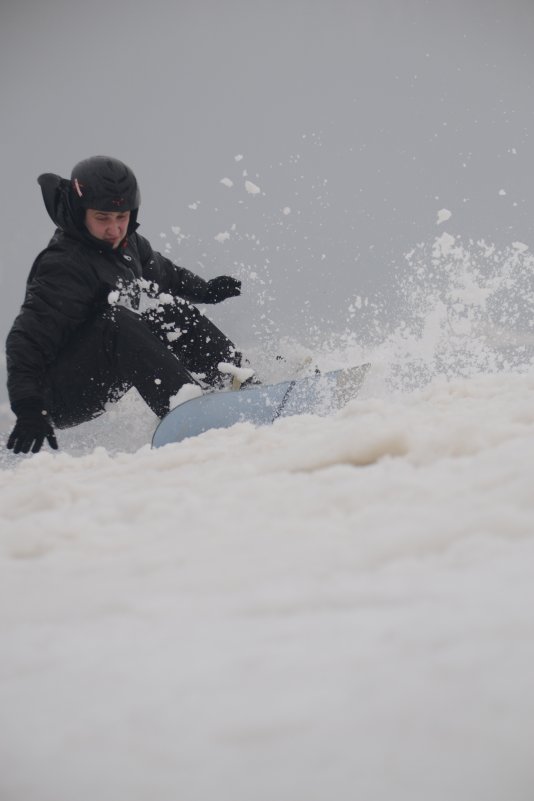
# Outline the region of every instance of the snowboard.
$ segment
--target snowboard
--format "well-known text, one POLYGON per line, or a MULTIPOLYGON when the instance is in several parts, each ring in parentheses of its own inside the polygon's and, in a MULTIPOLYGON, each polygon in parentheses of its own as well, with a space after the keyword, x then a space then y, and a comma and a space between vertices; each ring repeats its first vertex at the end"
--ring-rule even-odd
POLYGON ((248 422, 258 426, 270 424, 279 418, 307 413, 325 416, 340 409, 356 396, 370 367, 370 363, 268 385, 254 385, 234 391, 212 392, 185 402, 174 408, 160 421, 153 436, 152 447, 156 448, 196 436, 211 429, 228 428, 239 422, 248 422))

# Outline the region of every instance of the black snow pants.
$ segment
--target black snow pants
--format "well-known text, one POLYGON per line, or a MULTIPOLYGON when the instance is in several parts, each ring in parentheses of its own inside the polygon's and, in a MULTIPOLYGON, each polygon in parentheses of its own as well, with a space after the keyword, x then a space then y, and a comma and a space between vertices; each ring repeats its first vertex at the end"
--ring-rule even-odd
POLYGON ((67 428, 87 421, 101 414, 109 402, 116 401, 133 386, 156 415, 161 418, 169 411, 169 400, 186 383, 198 383, 197 378, 215 387, 222 377, 216 366, 222 361, 239 364, 241 357, 230 340, 207 318, 191 305, 180 300, 140 314, 116 305, 82 325, 47 372, 45 379, 47 399, 54 424, 59 428, 67 428))

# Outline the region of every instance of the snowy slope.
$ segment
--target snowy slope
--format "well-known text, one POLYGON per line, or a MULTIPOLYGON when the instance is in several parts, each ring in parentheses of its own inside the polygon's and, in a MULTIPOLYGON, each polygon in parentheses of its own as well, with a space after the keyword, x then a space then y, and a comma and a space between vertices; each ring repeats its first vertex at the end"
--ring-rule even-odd
POLYGON ((5 801, 121 801, 322 799, 531 799, 534 788, 531 745, 534 740, 534 642, 532 565, 534 561, 534 372, 435 381, 414 394, 356 400, 333 419, 294 418, 257 431, 246 424, 158 450, 112 456, 102 448, 81 457, 43 453, 1 474, 1 520, 0 797, 5 801))

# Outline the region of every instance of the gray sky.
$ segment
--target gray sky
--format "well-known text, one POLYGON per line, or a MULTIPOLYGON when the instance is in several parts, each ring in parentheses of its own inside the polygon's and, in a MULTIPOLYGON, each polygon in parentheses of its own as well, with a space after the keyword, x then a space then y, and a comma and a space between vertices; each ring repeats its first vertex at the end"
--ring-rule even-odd
POLYGON ((1 334, 5 336, 20 305, 31 261, 53 233, 35 179, 43 171, 67 175, 77 160, 100 152, 124 159, 137 173, 142 190, 141 232, 173 259, 208 277, 229 271, 245 279, 244 297, 214 310, 213 318, 243 345, 269 330, 305 337, 310 319, 321 328, 344 327, 347 300, 360 293, 387 294, 392 268, 416 242, 436 236, 436 214, 443 207, 452 211, 449 232, 505 245, 518 240, 534 245, 532 165, 534 4, 529 0, 333 0, 329 1, 157 0, 144 3, 121 0, 4 0, 0 9, 1 139, 1 334), (246 192, 245 179, 261 188, 256 195, 246 192), (219 183, 224 178, 232 179, 232 188, 219 183))

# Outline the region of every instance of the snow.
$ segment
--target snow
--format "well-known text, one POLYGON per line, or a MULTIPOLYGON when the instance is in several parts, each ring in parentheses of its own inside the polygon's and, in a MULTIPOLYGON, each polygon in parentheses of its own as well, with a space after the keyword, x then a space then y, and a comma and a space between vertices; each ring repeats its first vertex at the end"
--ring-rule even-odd
POLYGON ((452 251, 455 245, 455 237, 445 232, 438 238, 436 238, 434 245, 434 253, 437 258, 440 258, 444 256, 448 256, 452 251))
POLYGON ((437 218, 437 224, 439 225, 447 221, 452 218, 452 213, 450 210, 446 209, 442 209, 438 211, 437 218))
POLYGON ((235 364, 226 362, 220 362, 218 365, 218 370, 224 375, 231 376, 234 380, 236 384, 236 388, 238 388, 244 383, 253 377, 255 373, 254 369, 243 367, 237 367, 235 364))
POLYGON ((202 390, 198 384, 185 384, 180 389, 170 400, 170 408, 172 409, 181 404, 193 399, 200 397, 202 394, 202 390))
MULTIPOLYGON (((0 798, 4 801, 273 801, 371 800, 376 801, 531 801, 534 784, 534 622, 534 492, 534 345, 530 309, 516 304, 532 298, 533 255, 518 242, 502 253, 483 242, 469 245, 445 233, 430 246, 417 246, 408 256, 404 303, 406 317, 392 333, 364 346, 351 335, 313 350, 286 345, 286 365, 251 360, 270 380, 306 361, 325 370, 370 359, 373 365, 359 396, 334 416, 283 418, 267 429, 244 424, 152 451, 147 444, 157 421, 132 392, 100 419, 58 435, 61 450, 24 458, 3 452, 0 461, 0 798)), ((348 308, 369 314, 373 301, 354 295, 348 308)))
POLYGON ((245 188, 248 194, 256 195, 261 192, 261 188, 252 182, 248 180, 246 181, 245 182, 245 188))
POLYGON ((257 430, 245 424, 161 449, 111 455, 102 447, 80 457, 42 453, 1 472, 1 738, 3 798, 9 801, 167 799, 373 798, 378 799, 527 799, 534 779, 531 758, 534 717, 533 531, 534 371, 434 382, 423 391, 387 398, 361 397, 333 418, 299 417, 257 430))

